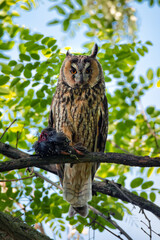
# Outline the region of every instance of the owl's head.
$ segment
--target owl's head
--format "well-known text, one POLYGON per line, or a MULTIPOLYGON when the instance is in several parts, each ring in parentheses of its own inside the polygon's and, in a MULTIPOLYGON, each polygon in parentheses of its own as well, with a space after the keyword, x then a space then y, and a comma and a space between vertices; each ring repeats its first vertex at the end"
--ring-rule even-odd
POLYGON ((102 70, 100 63, 97 61, 96 57, 98 50, 98 46, 99 45, 95 44, 92 50, 92 54, 88 56, 84 55, 73 55, 68 52, 70 51, 67 51, 65 60, 64 61, 62 65, 61 72, 60 77, 61 75, 61 81, 65 84, 72 88, 91 88, 95 86, 103 77, 102 70))

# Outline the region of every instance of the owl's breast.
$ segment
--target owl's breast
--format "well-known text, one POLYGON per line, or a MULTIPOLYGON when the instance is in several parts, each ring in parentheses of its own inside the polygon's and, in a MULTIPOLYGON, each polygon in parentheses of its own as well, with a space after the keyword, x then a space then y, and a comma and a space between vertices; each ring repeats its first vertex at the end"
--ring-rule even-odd
POLYGON ((55 130, 64 132, 71 142, 71 144, 82 143, 88 150, 92 151, 94 150, 95 140, 97 134, 98 120, 98 114, 100 106, 101 98, 103 96, 93 94, 90 91, 86 92, 85 91, 80 94, 70 94, 69 92, 63 93, 63 97, 55 99, 53 106, 54 120, 54 127, 57 129, 55 130))
POLYGON ((89 102, 86 100, 80 100, 73 106, 71 108, 71 114, 73 121, 73 125, 74 133, 72 141, 75 143, 81 142, 84 146, 86 146, 88 150, 91 150, 93 146, 93 143, 95 139, 97 128, 97 123, 98 109, 98 105, 99 104, 95 103, 90 106, 89 107, 89 102))

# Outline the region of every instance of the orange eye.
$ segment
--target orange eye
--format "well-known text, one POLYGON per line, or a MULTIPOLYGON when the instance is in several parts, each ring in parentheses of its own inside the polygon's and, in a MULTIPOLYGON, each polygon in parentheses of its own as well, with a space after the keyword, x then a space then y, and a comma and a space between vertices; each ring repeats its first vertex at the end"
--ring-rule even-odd
POLYGON ((77 73, 76 69, 72 67, 70 71, 73 75, 77 73))
POLYGON ((86 70, 87 75, 89 73, 91 73, 91 68, 89 66, 86 70))

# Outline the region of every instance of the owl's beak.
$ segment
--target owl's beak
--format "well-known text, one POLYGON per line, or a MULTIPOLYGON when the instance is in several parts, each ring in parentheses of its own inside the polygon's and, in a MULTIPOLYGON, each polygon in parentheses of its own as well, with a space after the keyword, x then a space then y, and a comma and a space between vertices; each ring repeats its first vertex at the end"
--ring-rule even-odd
POLYGON ((76 84, 80 85, 84 83, 83 76, 83 74, 80 74, 79 78, 76 79, 76 84))

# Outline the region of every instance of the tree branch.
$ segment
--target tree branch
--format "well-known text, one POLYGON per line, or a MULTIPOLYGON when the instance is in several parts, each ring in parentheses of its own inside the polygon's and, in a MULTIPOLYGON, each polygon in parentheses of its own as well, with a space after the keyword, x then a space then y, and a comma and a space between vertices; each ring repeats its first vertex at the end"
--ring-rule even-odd
POLYGON ((89 208, 96 214, 100 216, 104 219, 112 224, 115 228, 119 230, 121 234, 122 234, 129 240, 133 240, 119 225, 109 217, 108 217, 102 213, 101 212, 90 205, 89 204, 89 208))
POLYGON ((160 207, 153 203, 143 198, 132 193, 125 188, 119 184, 110 182, 111 181, 106 181, 102 182, 94 181, 92 187, 93 187, 93 191, 102 193, 122 200, 123 201, 129 202, 143 209, 147 210, 151 212, 159 218, 160 218, 160 207), (118 189, 119 187, 119 191, 118 189), (130 200, 131 198, 131 202, 130 200))
POLYGON ((103 152, 95 153, 87 153, 82 156, 80 155, 76 156, 72 155, 56 155, 51 157, 43 158, 40 157, 35 155, 30 155, 22 152, 16 151, 18 150, 14 148, 9 145, 2 143, 0 143, 0 153, 1 153, 6 156, 12 158, 17 159, 16 161, 14 160, 4 162, 0 164, 0 172, 29 167, 33 167, 33 166, 42 168, 41 167, 42 165, 46 165, 62 163, 69 163, 73 164, 87 162, 101 162, 121 164, 130 166, 149 167, 160 167, 160 157, 150 158, 152 157, 146 156, 136 156, 131 154, 117 153, 101 153, 103 152))
MULTIPOLYGON (((82 158, 80 155, 78 161, 75 157, 66 155, 61 155, 53 156, 52 158, 48 157, 43 159, 37 156, 32 156, 19 150, 14 148, 9 145, 0 142, 0 153, 11 158, 15 158, 12 160, 0 163, 0 172, 1 172, 35 166, 51 172, 57 175, 56 166, 53 164, 58 163, 68 163, 91 162, 104 162, 113 163, 124 164, 132 166, 141 166, 145 167, 152 166, 160 166, 160 157, 155 158, 136 156, 128 154, 116 153, 89 153, 84 155, 82 158)), ((141 209, 145 209, 151 212, 160 218, 160 207, 149 201, 130 192, 126 189, 121 186, 121 185, 107 181, 102 182, 94 181, 93 184, 93 192, 98 192, 115 197, 124 201, 129 202, 140 207, 141 209)))
POLYGON ((0 239, 3 240, 8 239, 13 240, 17 239, 18 240, 50 240, 52 239, 48 237, 37 231, 33 228, 24 223, 20 220, 11 216, 8 214, 1 212, 0 213, 0 239))

